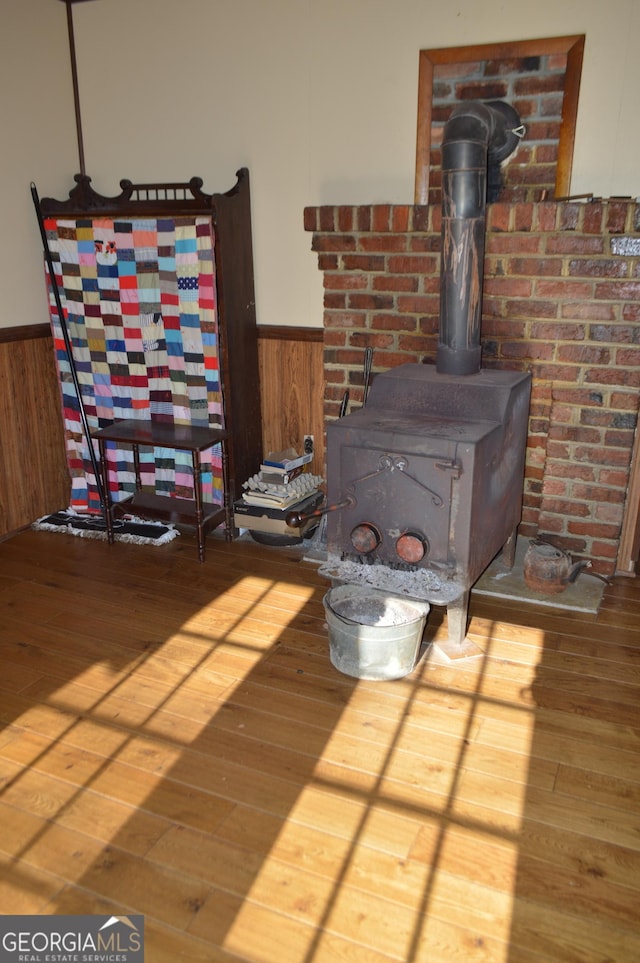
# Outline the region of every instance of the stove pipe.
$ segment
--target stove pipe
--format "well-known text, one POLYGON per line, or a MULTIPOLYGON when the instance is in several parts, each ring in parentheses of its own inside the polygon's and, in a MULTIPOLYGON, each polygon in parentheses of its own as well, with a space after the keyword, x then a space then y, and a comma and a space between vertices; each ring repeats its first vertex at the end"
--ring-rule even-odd
POLYGON ((440 298, 440 327, 436 361, 437 373, 461 375, 476 374, 480 369, 481 354, 480 337, 484 264, 485 218, 489 164, 496 167, 515 150, 523 131, 518 114, 511 106, 501 101, 485 103, 471 102, 462 104, 454 110, 445 126, 442 147, 442 244, 440 298))

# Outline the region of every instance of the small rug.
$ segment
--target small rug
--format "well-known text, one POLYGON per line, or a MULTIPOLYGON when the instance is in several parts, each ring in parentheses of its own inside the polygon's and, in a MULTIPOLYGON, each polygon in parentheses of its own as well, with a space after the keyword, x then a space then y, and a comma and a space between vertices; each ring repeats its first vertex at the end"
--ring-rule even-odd
POLYGON ((556 608, 597 614, 606 583, 586 570, 581 572, 574 583, 568 585, 563 592, 555 594, 545 594, 529 588, 524 580, 524 556, 530 540, 518 538, 514 564, 512 570, 506 570, 500 555, 493 561, 473 587, 472 593, 496 597, 556 608))
MULTIPOLYGON (((107 540, 107 535, 105 521, 101 515, 76 513, 72 510, 63 510, 36 520, 32 525, 33 529, 73 535, 79 537, 107 540)), ((114 520, 114 537, 116 541, 135 544, 160 545, 168 543, 179 535, 179 531, 172 525, 146 521, 132 516, 114 520)))

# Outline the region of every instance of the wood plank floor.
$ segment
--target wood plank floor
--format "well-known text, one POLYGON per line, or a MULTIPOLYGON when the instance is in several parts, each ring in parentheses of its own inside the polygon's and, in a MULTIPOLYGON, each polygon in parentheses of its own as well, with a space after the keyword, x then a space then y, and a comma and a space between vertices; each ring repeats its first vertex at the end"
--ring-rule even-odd
MULTIPOLYGON (((392 682, 363 682, 340 674, 330 665, 322 599, 328 585, 298 552, 209 537, 206 563, 198 564, 194 539, 185 534, 165 547, 140 547, 27 531, 0 544, 0 905, 2 914, 144 914, 147 963, 210 963, 237 960, 271 963, 387 963, 391 961, 537 963, 636 963, 640 958, 640 590, 637 579, 620 579, 607 588, 597 617, 474 597, 470 636, 485 653, 479 658, 449 664, 432 647, 409 678, 392 682)), ((428 639, 445 638, 446 614, 434 608, 428 622, 428 639)))

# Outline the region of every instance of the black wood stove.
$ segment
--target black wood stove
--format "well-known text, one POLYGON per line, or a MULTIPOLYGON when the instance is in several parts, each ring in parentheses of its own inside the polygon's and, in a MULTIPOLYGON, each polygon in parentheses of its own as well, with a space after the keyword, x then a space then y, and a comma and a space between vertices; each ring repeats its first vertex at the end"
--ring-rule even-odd
POLYGON ((460 104, 445 126, 442 149, 442 242, 439 344, 435 364, 408 364, 376 375, 364 407, 327 425, 327 562, 319 570, 334 581, 363 583, 394 593, 448 606, 449 643, 460 645, 466 636, 469 590, 502 548, 506 565, 512 566, 521 511, 530 388, 529 373, 482 369, 480 336, 487 186, 488 176, 513 152, 523 132, 517 112, 503 102, 460 104))
POLYGON ((407 364, 376 376, 366 406, 327 426, 327 498, 330 509, 327 519, 327 562, 319 570, 331 579, 367 585, 448 607, 449 642, 460 643, 465 638, 469 589, 502 548, 508 565, 512 565, 516 531, 521 516, 522 486, 530 384, 529 374, 506 371, 483 371, 469 376, 438 374, 433 365, 407 364))

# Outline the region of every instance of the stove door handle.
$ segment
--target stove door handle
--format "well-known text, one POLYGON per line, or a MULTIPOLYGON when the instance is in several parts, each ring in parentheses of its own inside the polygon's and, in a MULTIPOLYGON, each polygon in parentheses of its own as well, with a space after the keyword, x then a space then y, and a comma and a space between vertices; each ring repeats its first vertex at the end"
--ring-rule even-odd
POLYGON ((357 503, 355 498, 349 491, 344 499, 334 504, 319 508, 307 513, 300 513, 293 510, 286 515, 285 519, 286 525, 292 528, 299 528, 311 519, 320 517, 328 513, 348 507, 353 507, 357 503))

